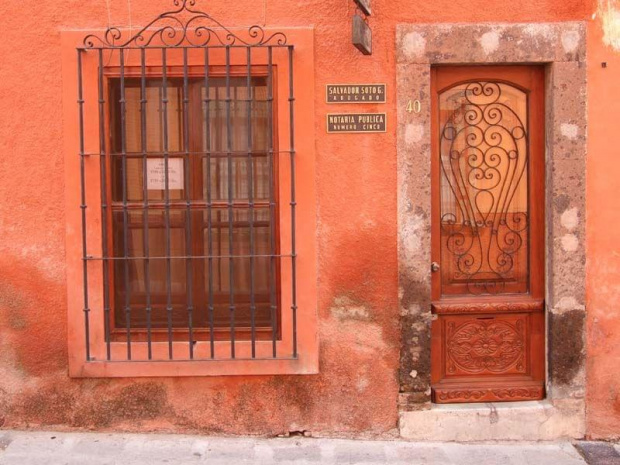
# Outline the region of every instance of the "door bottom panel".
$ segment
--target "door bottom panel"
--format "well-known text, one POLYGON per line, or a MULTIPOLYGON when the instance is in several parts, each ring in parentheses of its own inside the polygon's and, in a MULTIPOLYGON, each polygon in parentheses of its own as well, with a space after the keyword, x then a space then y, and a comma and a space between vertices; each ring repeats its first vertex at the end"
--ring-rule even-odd
POLYGON ((438 314, 432 325, 432 400, 437 403, 522 401, 523 400, 539 400, 544 398, 544 363, 540 355, 544 350, 544 311, 539 311, 520 313, 438 314))
POLYGON ((446 403, 494 402, 522 401, 543 400, 545 393, 545 388, 542 382, 526 382, 522 383, 514 382, 503 382, 499 384, 480 383, 480 384, 469 382, 461 386, 450 383, 440 383, 432 387, 432 401, 439 404, 446 403))

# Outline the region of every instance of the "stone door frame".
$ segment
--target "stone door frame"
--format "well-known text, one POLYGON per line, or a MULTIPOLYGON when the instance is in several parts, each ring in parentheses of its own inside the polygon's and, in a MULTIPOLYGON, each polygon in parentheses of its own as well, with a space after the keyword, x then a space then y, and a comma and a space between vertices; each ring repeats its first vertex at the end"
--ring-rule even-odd
POLYGON ((496 24, 401 24, 396 28, 397 86, 398 232, 399 282, 401 320, 400 427, 402 436, 413 439, 457 440, 526 439, 536 440, 583 436, 585 428, 584 407, 585 383, 585 170, 587 142, 586 73, 586 28, 583 22, 496 24), (430 312, 431 192, 430 159, 431 154, 430 93, 431 66, 450 64, 543 64, 546 68, 545 98, 546 114, 546 266, 547 354, 547 400, 539 402, 497 404, 490 406, 469 404, 439 407, 430 403, 430 312))

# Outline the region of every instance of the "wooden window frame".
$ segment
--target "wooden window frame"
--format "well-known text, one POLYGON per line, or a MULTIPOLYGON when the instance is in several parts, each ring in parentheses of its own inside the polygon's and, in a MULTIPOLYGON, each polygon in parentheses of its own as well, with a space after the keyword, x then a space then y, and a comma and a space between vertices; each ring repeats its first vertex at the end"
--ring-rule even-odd
MULTIPOLYGON (((106 148, 107 202, 108 250, 114 251, 114 225, 113 216, 115 212, 122 211, 121 202, 113 199, 113 173, 112 158, 113 134, 110 124, 112 120, 112 102, 110 95, 113 81, 121 78, 120 66, 107 66, 104 70, 106 148)), ((272 135, 274 156, 272 170, 275 207, 274 224, 276 249, 274 254, 279 255, 281 250, 279 220, 280 214, 279 175, 278 100, 278 65, 273 65, 272 77, 273 81, 272 135)), ((111 341, 124 341, 126 337, 126 327, 117 325, 116 319, 115 290, 114 263, 109 263, 110 299, 111 310, 109 320, 111 341)), ((194 192, 189 193, 193 207, 206 208, 207 202, 203 200, 195 201, 193 195, 203 189, 204 177, 197 175, 202 173, 202 159, 192 159, 190 167, 194 192), (196 186, 196 180, 200 180, 200 185, 196 186)), ((275 264, 276 330, 276 339, 281 340, 282 334, 281 261, 277 259, 275 264)), ((201 88, 202 82, 191 82, 192 79, 204 79, 204 66, 189 66, 187 76, 190 80, 189 93, 195 92, 195 87, 201 88)), ((257 340, 272 340, 272 329, 268 326, 255 326, 255 336, 257 340)), ((183 67, 178 65, 167 66, 166 75, 167 79, 183 79, 184 75, 183 67)), ((227 74, 225 65, 209 65, 209 78, 225 78, 227 74)), ((151 341, 164 342, 168 340, 168 330, 164 328, 152 328, 151 333, 151 341)), ((232 78, 247 78, 247 67, 240 65, 232 65, 227 75, 232 78)), ((214 339, 220 341, 231 339, 230 327, 214 327, 214 339)), ((137 327, 131 329, 132 341, 139 342, 147 341, 147 328, 137 327)), ((124 79, 141 78, 141 66, 124 66, 124 79)), ((235 338, 242 340, 251 340, 251 328, 244 326, 235 326, 235 338)), ((195 339, 205 341, 210 338, 210 329, 206 327, 194 327, 192 332, 195 339)), ((146 79, 160 79, 164 75, 160 66, 148 66, 146 70, 146 79)), ((252 78, 269 78, 268 67, 264 65, 252 66, 252 78)), ((173 341, 187 341, 189 328, 173 327, 173 341)), ((225 211, 227 207, 227 200, 211 200, 212 208, 225 211)), ((164 210, 164 200, 155 202, 149 200, 149 211, 164 210)), ((269 208, 269 200, 261 201, 254 200, 255 208, 269 208)), ((202 99, 198 99, 190 113, 202 110, 202 99)), ((194 293, 198 292, 199 273, 195 272, 193 277, 194 283, 194 293)), ((169 210, 187 211, 185 205, 178 204, 169 210)), ((198 234, 193 234, 192 249, 200 242, 198 234)), ((197 134, 190 131, 190 147, 194 144, 197 134)), ((136 204, 135 209, 142 210, 141 201, 129 201, 136 204)), ((235 202, 236 206, 249 207, 249 203, 235 202)))

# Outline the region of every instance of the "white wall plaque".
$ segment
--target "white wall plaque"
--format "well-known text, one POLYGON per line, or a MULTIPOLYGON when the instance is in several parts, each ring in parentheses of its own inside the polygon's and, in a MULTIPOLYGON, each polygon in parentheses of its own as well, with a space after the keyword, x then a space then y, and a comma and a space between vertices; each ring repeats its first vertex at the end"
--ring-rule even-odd
MULTIPOLYGON (((165 159, 147 159, 147 190, 165 190, 165 159)), ((177 158, 168 158, 168 186, 170 190, 179 190, 184 188, 184 170, 183 159, 177 158)))

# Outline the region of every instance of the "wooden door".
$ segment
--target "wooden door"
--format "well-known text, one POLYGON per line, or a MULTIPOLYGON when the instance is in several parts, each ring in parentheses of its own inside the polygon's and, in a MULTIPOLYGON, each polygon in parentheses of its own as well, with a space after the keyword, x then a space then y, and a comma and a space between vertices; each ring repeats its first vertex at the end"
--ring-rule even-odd
POLYGON ((544 237, 545 227, 544 204, 544 68, 539 66, 433 67, 432 78, 432 311, 436 315, 432 324, 431 363, 432 398, 436 403, 532 400, 544 398, 544 237))

